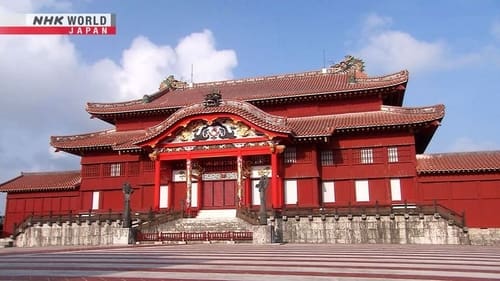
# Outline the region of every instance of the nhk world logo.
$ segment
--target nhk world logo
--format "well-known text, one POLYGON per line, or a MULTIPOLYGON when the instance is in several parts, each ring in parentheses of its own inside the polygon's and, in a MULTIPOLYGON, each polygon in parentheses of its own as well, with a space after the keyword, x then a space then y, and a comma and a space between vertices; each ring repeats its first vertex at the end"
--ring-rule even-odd
POLYGON ((78 13, 66 14, 40 14, 25 14, 13 16, 5 19, 0 19, 0 34, 48 34, 71 35, 112 35, 116 34, 116 16, 110 13, 106 14, 82 14, 78 13))

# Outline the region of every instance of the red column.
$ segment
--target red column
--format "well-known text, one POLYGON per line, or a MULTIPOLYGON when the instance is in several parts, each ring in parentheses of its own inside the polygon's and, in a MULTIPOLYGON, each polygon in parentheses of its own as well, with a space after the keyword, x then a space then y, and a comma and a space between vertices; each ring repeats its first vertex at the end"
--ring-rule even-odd
POLYGON ((192 178, 192 163, 191 158, 187 158, 186 161, 186 201, 185 203, 186 211, 189 212, 192 204, 191 203, 191 198, 192 178))
POLYGON ((159 210, 160 190, 160 185, 161 167, 161 163, 159 159, 157 159, 156 161, 155 159, 155 164, 154 183, 154 192, 153 209, 157 211, 159 210))
POLYGON ((202 175, 200 174, 197 180, 198 186, 198 194, 197 203, 198 209, 201 209, 202 204, 203 192, 203 182, 202 175))
POLYGON ((243 156, 241 155, 241 151, 240 151, 237 156, 237 181, 236 196, 237 200, 236 205, 237 208, 241 208, 244 204, 243 199, 243 191, 244 193, 243 187, 244 189, 243 182, 243 156))
POLYGON ((249 176, 244 180, 245 184, 245 196, 244 194, 245 202, 245 206, 247 207, 251 207, 252 201, 251 202, 252 190, 252 181, 251 176, 249 176))
POLYGON ((278 154, 276 153, 272 153, 271 156, 271 169, 272 173, 271 182, 271 190, 272 204, 273 208, 281 208, 281 189, 279 184, 278 171, 278 154))

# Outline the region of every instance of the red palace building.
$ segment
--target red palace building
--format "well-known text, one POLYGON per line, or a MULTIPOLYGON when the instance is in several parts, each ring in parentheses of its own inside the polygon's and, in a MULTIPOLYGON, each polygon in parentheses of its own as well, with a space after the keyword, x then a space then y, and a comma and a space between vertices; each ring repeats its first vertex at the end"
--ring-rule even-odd
POLYGON ((269 210, 282 210, 286 208, 313 208, 343 206, 361 207, 365 206, 405 204, 438 204, 467 217, 466 226, 481 228, 500 228, 500 151, 432 154, 423 154, 445 114, 444 105, 421 107, 402 107, 409 72, 405 71, 379 77, 368 77, 363 71, 363 62, 348 55, 341 63, 318 71, 236 80, 192 84, 178 81, 171 76, 161 83, 159 91, 142 99, 116 103, 88 103, 86 109, 91 116, 113 125, 109 130, 69 136, 52 136, 51 143, 54 149, 81 156, 81 171, 25 173, 0 185, 0 191, 8 193, 4 229, 8 233, 31 215, 95 212, 121 212, 123 208, 122 186, 126 181, 132 185, 131 208, 134 212, 181 210, 194 214, 201 209, 221 209, 258 208, 260 201, 257 184, 263 175, 268 177, 267 204, 269 210))

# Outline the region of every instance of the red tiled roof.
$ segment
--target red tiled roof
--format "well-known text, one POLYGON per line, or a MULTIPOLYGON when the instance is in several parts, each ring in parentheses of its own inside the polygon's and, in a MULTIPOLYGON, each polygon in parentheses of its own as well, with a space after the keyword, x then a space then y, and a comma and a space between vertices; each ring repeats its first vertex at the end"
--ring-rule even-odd
POLYGON ((113 129, 109 130, 85 134, 68 136, 51 136, 51 145, 57 149, 72 149, 95 148, 101 147, 104 148, 108 147, 113 149, 118 148, 123 150, 128 149, 138 149, 139 147, 132 145, 131 141, 145 134, 145 130, 117 131, 113 129))
POLYGON ((477 172, 500 172, 500 151, 485 151, 481 152, 470 152, 452 153, 430 154, 425 154, 417 155, 417 170, 420 174, 443 173, 477 172))
POLYGON ((386 76, 366 78, 356 78, 355 82, 350 81, 350 73, 331 73, 330 68, 325 74, 320 71, 246 79, 204 83, 195 84, 191 87, 173 90, 162 90, 150 96, 150 102, 144 103, 142 99, 118 103, 87 103, 87 111, 92 114, 110 114, 130 112, 151 111, 169 109, 174 109, 202 101, 205 95, 216 89, 220 91, 224 99, 246 101, 253 101, 302 96, 307 96, 338 93, 347 93, 395 87, 405 84, 408 80, 408 71, 403 71, 386 76))
POLYGON ((80 171, 61 171, 57 172, 24 172, 19 176, 0 185, 0 192, 21 192, 44 191, 73 190, 79 187, 81 180, 80 171))
POLYGON ((406 126, 416 124, 421 124, 434 121, 440 121, 444 116, 444 105, 439 105, 428 107, 408 108, 388 106, 383 105, 379 111, 352 113, 338 114, 322 116, 317 116, 293 118, 287 118, 288 123, 297 137, 310 136, 327 136, 332 134, 335 130, 356 129, 374 127, 399 126, 406 126))
POLYGON ((236 114, 265 129, 276 132, 288 134, 298 138, 302 137, 331 136, 335 131, 344 130, 355 130, 364 128, 409 126, 423 125, 435 121, 440 121, 444 115, 444 105, 415 108, 407 108, 388 106, 383 105, 379 111, 327 115, 317 116, 288 118, 271 115, 245 102, 224 100, 219 107, 205 107, 200 104, 194 105, 180 109, 161 123, 146 130, 120 131, 111 130, 83 135, 59 137, 52 137, 51 145, 59 149, 66 150, 84 148, 108 147, 115 150, 139 149, 138 143, 151 139, 165 131, 181 119, 199 114, 222 113, 236 114))

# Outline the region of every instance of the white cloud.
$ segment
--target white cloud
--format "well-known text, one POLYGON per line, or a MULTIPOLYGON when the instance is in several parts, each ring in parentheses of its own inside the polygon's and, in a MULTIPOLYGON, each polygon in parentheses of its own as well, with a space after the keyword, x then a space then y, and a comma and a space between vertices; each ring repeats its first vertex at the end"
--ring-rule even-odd
POLYGON ((237 66, 237 62, 236 53, 232 50, 223 50, 217 51, 215 48, 215 39, 211 31, 205 30, 200 33, 194 33, 182 39, 175 49, 177 56, 176 72, 180 74, 180 77, 189 81, 191 77, 191 65, 193 65, 193 78, 194 82, 204 82, 209 81, 229 79, 233 78, 231 69, 237 66))
POLYGON ((444 51, 444 44, 437 42, 431 43, 417 40, 407 33, 396 31, 386 31, 372 35, 368 40, 368 44, 358 52, 360 57, 364 58, 370 62, 368 66, 377 66, 381 71, 388 72, 397 71, 403 69, 408 69, 415 72, 443 65, 444 51))
POLYGON ((167 46, 158 46, 153 43, 147 38, 141 36, 134 39, 129 49, 123 52, 121 64, 115 74, 115 78, 119 87, 120 99, 136 98, 143 94, 149 94, 156 91, 163 77, 168 74, 171 67, 175 62, 175 54, 171 47, 167 46))
MULTIPOLYGON (((2 101, 0 105, 0 126, 2 130, 0 137, 0 160, 0 183, 16 176, 22 171, 75 169, 79 167, 77 157, 61 157, 49 150, 49 140, 51 135, 75 134, 101 129, 109 126, 96 120, 89 121, 89 116, 84 110, 86 101, 113 101, 139 98, 157 90, 160 83, 166 76, 173 74, 177 77, 190 78, 191 63, 195 66, 196 83, 206 79, 226 79, 232 77, 232 70, 237 65, 236 55, 233 50, 216 50, 214 37, 208 29, 198 33, 193 33, 181 39, 176 47, 158 45, 145 37, 139 36, 132 41, 130 47, 123 51, 120 63, 107 58, 94 62, 83 62, 79 52, 69 36, 13 36, 5 35, 0 37, 0 80, 2 101)), ((9 15, 14 11, 30 12, 42 6, 54 9, 70 9, 69 2, 49 0, 40 2, 22 1, 0 1, 0 17, 9 15)), ((0 215, 4 208, 0 199, 0 215)))
MULTIPOLYGON (((444 40, 440 39, 430 40, 422 40, 407 32, 392 28, 393 20, 389 17, 385 17, 375 14, 370 14, 364 18, 361 29, 361 35, 358 39, 357 43, 358 47, 351 52, 365 61, 367 72, 371 75, 385 74, 405 69, 409 70, 412 74, 419 73, 428 73, 436 71, 446 71, 466 67, 478 67, 486 61, 498 66, 500 61, 499 48, 494 44, 487 44, 481 48, 467 53, 459 53, 444 40)), ((491 25, 489 32, 495 39, 500 40, 500 20, 494 20, 491 25)))
POLYGON ((189 82, 191 77, 191 67, 193 64, 194 74, 194 82, 199 82, 229 79, 233 77, 232 70, 237 64, 236 53, 232 50, 215 50, 215 40, 211 31, 205 29, 202 33, 193 33, 181 39, 175 49, 169 46, 158 46, 151 42, 148 38, 142 37, 135 38, 131 45, 131 47, 123 52, 122 60, 115 78, 120 88, 120 99, 135 98, 157 91, 161 81, 169 75, 174 74, 176 78, 189 82))
POLYGON ((429 42, 416 39, 408 33, 387 28, 392 24, 392 18, 382 17, 375 14, 372 14, 366 17, 363 26, 363 37, 360 43, 364 46, 354 53, 358 56, 363 58, 367 64, 368 72, 373 72, 378 74, 382 74, 407 69, 413 72, 424 71, 446 65, 446 47, 444 43, 439 41, 429 42))
POLYGON ((380 16, 372 13, 367 16, 364 20, 363 25, 363 33, 367 34, 371 33, 376 32, 382 29, 387 29, 392 23, 392 19, 393 18, 380 16))
POLYGON ((5 9, 3 10, 10 11, 20 13, 31 12, 36 11, 42 9, 50 9, 54 11, 70 11, 72 8, 72 2, 69 0, 35 0, 37 1, 29 0, 14 0, 16 1, 8 0, 0 0, 0 10, 5 9))
POLYGON ((474 151, 494 150, 498 149, 498 145, 495 142, 486 140, 482 140, 472 139, 468 137, 460 137, 454 141, 450 147, 449 151, 459 152, 474 151))

